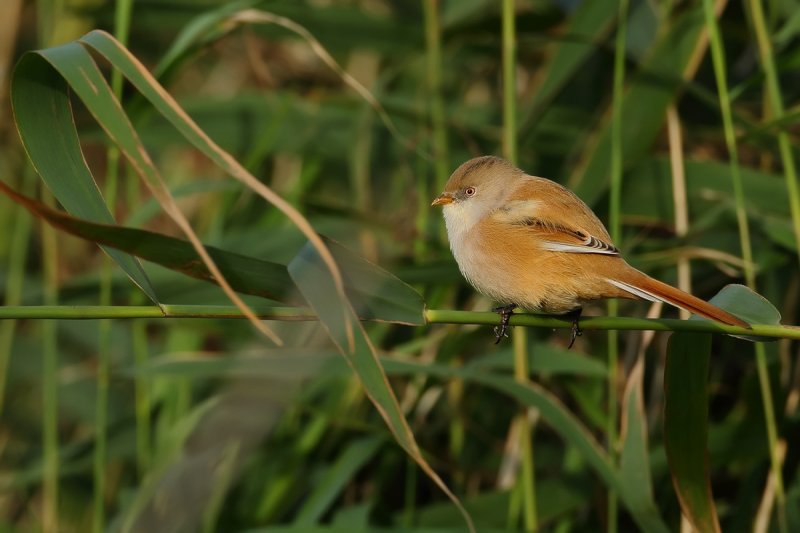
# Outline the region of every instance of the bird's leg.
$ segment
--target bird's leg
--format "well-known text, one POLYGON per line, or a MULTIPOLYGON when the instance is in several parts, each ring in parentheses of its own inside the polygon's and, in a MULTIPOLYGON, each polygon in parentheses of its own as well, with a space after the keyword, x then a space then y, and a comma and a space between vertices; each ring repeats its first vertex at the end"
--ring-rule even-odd
POLYGON ((582 312, 582 308, 578 308, 565 314, 565 317, 572 319, 571 338, 567 349, 571 349, 577 337, 582 336, 582 331, 579 325, 579 320, 582 312))
POLYGON ((501 318, 500 324, 494 327, 494 331, 496 338, 495 344, 499 344, 504 337, 508 337, 507 331, 509 324, 510 317, 512 316, 514 309, 518 306, 515 304, 508 304, 510 305, 501 306, 493 308, 492 311, 498 313, 501 318))

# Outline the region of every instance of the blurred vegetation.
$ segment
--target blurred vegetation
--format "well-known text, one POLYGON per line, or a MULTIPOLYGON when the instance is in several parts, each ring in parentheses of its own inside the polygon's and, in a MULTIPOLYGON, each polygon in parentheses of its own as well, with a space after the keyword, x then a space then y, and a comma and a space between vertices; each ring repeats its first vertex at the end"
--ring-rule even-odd
MULTIPOLYGON (((247 321, 198 319, 1 321, 0 524, 8 531, 242 531, 465 530, 459 512, 400 447, 318 322, 269 322, 287 346, 273 349, 247 321)), ((11 67, 25 51, 66 43, 97 27, 113 33, 129 26, 128 46, 211 138, 300 211, 317 230, 412 284, 431 309, 487 310, 492 304, 467 286, 451 257, 439 213, 428 208, 450 171, 469 157, 504 152, 501 3, 488 0, 283 0, 233 3, 211 0, 138 0, 127 18, 125 4, 99 0, 6 0, 8 16, 0 25, 0 180, 52 203, 29 164, 12 119, 8 96, 11 67), (390 125, 296 34, 276 25, 231 25, 225 16, 251 6, 287 17, 309 31, 348 74, 372 92, 391 120, 390 125)), ((625 42, 621 129, 620 249, 634 266, 707 299, 728 283, 746 281, 740 223, 702 1, 630 1, 625 40, 616 40, 618 4, 607 0, 520 0, 515 2, 517 162, 521 169, 571 186, 605 220, 609 220, 615 42, 625 42), (666 123, 670 112, 678 118, 686 191, 675 206, 675 168, 666 123), (691 278, 679 280, 678 265, 691 261, 691 278), (686 231, 675 222, 680 210, 689 212, 686 231)), ((666 333, 620 332, 618 358, 610 358, 604 333, 587 331, 570 352, 565 331, 528 330, 531 389, 514 388, 511 342, 495 346, 488 326, 365 324, 424 456, 466 506, 479 531, 523 529, 525 507, 519 480, 521 453, 533 462, 538 527, 551 531, 597 531, 610 521, 609 492, 622 493, 617 530, 644 527, 636 512, 654 513, 677 531, 682 516, 665 454, 663 421, 666 333), (613 484, 574 435, 583 431, 612 451, 607 462, 618 474, 613 484), (519 405, 528 407, 533 448, 520 451, 519 405), (619 405, 607 406, 609 360, 617 360, 619 405), (605 442, 608 421, 617 419, 619 441, 605 442)), ((782 312, 784 325, 797 323, 800 270, 785 168, 797 150, 799 7, 797 0, 766 1, 764 26, 772 45, 783 114, 769 91, 751 2, 716 2, 756 287, 782 312)), ((715 336, 709 368, 708 468, 720 523, 725 531, 800 531, 800 368, 795 341, 764 344, 764 373, 759 375, 753 343, 715 336), (776 429, 783 479, 782 493, 770 480, 769 426, 776 429), (774 417, 764 415, 764 390, 774 406, 774 417)), ((120 93, 126 112, 196 232, 208 244, 285 266, 302 250, 306 239, 291 221, 200 155, 127 84, 120 93)), ((6 305, 143 305, 147 300, 95 245, 47 228, 4 196, 0 203, 0 293, 6 305)), ((86 157, 120 224, 182 237, 130 168, 109 152, 107 138, 77 98, 74 110, 86 157)), ((229 305, 219 287, 143 262, 160 303, 229 305)), ((620 302, 619 316, 644 316, 646 303, 620 302)), ((605 314, 602 304, 584 314, 605 314)), ((255 307, 266 301, 246 295, 255 307)))

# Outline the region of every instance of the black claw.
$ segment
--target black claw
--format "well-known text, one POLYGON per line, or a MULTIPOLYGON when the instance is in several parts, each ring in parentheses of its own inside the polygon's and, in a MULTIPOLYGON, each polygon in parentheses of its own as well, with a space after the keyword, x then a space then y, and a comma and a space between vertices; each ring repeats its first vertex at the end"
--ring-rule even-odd
POLYGON ((514 309, 518 306, 515 304, 510 304, 505 306, 500 306, 492 309, 492 311, 498 313, 501 318, 500 324, 494 327, 493 329, 496 339, 494 344, 499 344, 503 338, 508 338, 507 330, 508 330, 510 318, 513 314, 514 309))
POLYGON ((575 342, 576 338, 582 335, 582 331, 579 325, 579 321, 582 311, 581 307, 566 314, 565 316, 572 319, 571 336, 570 342, 567 349, 571 349, 575 342))

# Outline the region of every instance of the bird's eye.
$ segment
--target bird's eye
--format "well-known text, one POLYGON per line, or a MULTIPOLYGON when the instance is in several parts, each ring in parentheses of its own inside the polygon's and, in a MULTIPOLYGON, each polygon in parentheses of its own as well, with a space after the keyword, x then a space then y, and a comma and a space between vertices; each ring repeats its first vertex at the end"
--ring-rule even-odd
POLYGON ((466 196, 468 196, 470 197, 475 195, 476 191, 477 190, 473 187, 467 187, 464 192, 465 192, 466 196))

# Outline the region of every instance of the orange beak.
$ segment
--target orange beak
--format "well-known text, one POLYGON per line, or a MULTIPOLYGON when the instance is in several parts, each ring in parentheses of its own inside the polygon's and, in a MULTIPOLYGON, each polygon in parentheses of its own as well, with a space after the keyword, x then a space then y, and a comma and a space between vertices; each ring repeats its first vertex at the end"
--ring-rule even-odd
POLYGON ((444 192, 436 198, 435 198, 431 204, 431 206, 446 205, 454 202, 454 199, 451 193, 444 192))

